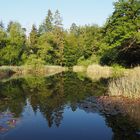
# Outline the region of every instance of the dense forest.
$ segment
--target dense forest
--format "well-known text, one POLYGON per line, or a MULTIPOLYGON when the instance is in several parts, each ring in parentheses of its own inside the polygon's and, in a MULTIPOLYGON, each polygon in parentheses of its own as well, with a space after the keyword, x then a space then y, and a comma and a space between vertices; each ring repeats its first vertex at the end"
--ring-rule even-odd
POLYGON ((114 11, 111 16, 107 19, 106 23, 101 27, 94 25, 77 26, 74 22, 68 30, 63 28, 62 18, 58 9, 54 14, 49 9, 46 17, 41 25, 37 29, 36 25, 32 25, 31 31, 28 36, 26 33, 26 29, 21 26, 19 22, 10 21, 7 27, 4 27, 3 21, 0 24, 0 65, 23 65, 27 64, 30 65, 34 64, 51 65, 71 66, 80 64, 89 63, 99 63, 103 65, 114 65, 118 64, 124 66, 130 67, 131 66, 135 66, 140 64, 140 0, 120 0, 114 3, 114 11))

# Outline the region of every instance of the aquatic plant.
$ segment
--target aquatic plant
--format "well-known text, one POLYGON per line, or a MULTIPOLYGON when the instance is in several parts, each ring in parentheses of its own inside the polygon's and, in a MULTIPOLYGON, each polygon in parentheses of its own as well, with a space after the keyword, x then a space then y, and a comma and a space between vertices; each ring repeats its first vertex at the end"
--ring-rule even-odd
POLYGON ((123 77, 115 78, 109 82, 109 95, 114 96, 121 96, 133 98, 140 98, 140 67, 137 67, 128 71, 127 72, 123 77))

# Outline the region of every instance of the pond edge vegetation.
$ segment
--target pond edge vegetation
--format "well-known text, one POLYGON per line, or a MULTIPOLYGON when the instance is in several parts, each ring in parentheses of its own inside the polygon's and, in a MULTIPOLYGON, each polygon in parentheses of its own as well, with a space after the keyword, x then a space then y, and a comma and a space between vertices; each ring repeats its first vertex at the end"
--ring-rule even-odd
POLYGON ((140 93, 139 76, 140 70, 138 66, 140 65, 140 0, 119 0, 116 2, 114 2, 114 11, 111 16, 107 19, 105 24, 101 27, 95 24, 82 26, 77 26, 74 22, 69 29, 64 29, 60 12, 57 10, 53 13, 49 10, 43 22, 37 27, 33 24, 31 31, 27 37, 26 33, 26 29, 22 27, 20 23, 12 21, 11 20, 6 28, 3 23, 4 22, 0 22, 0 77, 6 76, 12 73, 24 74, 28 73, 37 74, 45 74, 50 72, 54 73, 64 71, 67 69, 72 69, 76 72, 86 72, 88 77, 92 77, 93 79, 106 78, 110 77, 109 88, 108 94, 114 96, 123 96, 133 98, 139 98, 140 93), (53 68, 54 70, 50 69, 53 68))

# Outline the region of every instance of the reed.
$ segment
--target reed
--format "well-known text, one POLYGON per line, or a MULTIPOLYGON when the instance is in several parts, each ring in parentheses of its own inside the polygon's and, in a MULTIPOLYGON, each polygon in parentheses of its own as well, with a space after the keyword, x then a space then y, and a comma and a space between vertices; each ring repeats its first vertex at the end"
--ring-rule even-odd
POLYGON ((0 67, 0 71, 5 71, 7 70, 15 72, 17 74, 23 74, 21 75, 28 74, 45 74, 43 75, 49 74, 53 74, 62 72, 68 69, 60 66, 44 66, 46 65, 35 67, 31 65, 25 65, 23 66, 2 66, 0 67))
POLYGON ((112 74, 112 68, 107 66, 101 66, 97 64, 92 64, 94 65, 89 65, 87 69, 87 72, 86 73, 89 78, 94 79, 107 78, 111 76, 112 74))
POLYGON ((85 72, 87 69, 85 66, 73 66, 73 72, 85 72))
POLYGON ((114 96, 122 96, 132 98, 140 98, 140 67, 135 67, 137 68, 132 69, 126 72, 128 73, 123 76, 124 77, 114 78, 109 83, 109 95, 114 96))

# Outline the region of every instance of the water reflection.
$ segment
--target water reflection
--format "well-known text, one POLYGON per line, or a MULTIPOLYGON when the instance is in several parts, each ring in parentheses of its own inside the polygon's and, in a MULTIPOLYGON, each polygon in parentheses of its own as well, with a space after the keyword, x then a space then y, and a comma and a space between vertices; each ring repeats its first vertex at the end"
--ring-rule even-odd
MULTIPOLYGON (((112 129, 114 135, 112 139, 117 140, 125 139, 129 140, 133 139, 134 140, 139 138, 140 124, 140 112, 139 108, 140 104, 139 101, 134 103, 130 103, 126 101, 118 99, 118 100, 111 98, 102 96, 107 90, 107 79, 101 79, 97 81, 92 81, 82 75, 79 75, 75 73, 68 72, 66 73, 61 73, 53 76, 47 77, 29 77, 19 78, 8 81, 8 80, 4 82, 0 82, 0 113, 8 111, 12 116, 8 120, 13 120, 15 118, 21 121, 21 125, 23 124, 22 120, 24 115, 26 119, 25 111, 27 114, 32 111, 34 112, 34 115, 41 113, 46 120, 49 128, 57 127, 59 129, 64 120, 64 113, 69 106, 73 112, 77 112, 78 109, 83 110, 88 113, 97 113, 105 118, 107 127, 112 129), (31 109, 28 109, 30 105, 31 109)), ((4 122, 2 118, 0 118, 0 131, 3 130, 2 125, 4 122)), ((14 126, 17 126, 16 122, 14 126)), ((4 128, 7 129, 7 127, 4 128)))
POLYGON ((4 133, 15 127, 16 127, 17 123, 18 123, 19 119, 14 117, 14 114, 8 111, 4 112, 1 112, 0 115, 0 133, 4 133))
POLYGON ((113 138, 111 139, 116 140, 136 140, 140 139, 140 101, 131 101, 131 100, 114 97, 111 97, 102 96, 98 97, 92 97, 88 98, 80 103, 78 103, 78 106, 82 109, 89 113, 89 112, 93 113, 97 112, 104 116, 106 120, 106 125, 107 123, 108 127, 111 127, 114 134, 113 138))

